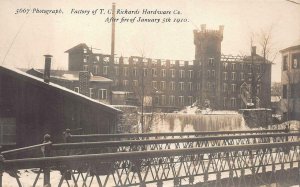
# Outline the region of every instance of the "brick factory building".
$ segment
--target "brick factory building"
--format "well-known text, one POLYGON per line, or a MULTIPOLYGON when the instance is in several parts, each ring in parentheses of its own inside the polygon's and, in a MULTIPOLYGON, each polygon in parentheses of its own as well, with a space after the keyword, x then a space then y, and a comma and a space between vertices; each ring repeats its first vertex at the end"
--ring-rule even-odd
MULTIPOLYGON (((141 104, 141 95, 144 96, 143 102, 147 102, 145 98, 149 98, 149 105, 162 109, 162 111, 169 111, 191 105, 196 102, 201 106, 219 110, 237 110, 243 108, 255 103, 256 107, 262 107, 269 108, 271 104, 271 63, 256 53, 256 48, 252 46, 252 51, 250 56, 242 56, 222 55, 221 50, 221 45, 223 38, 223 31, 224 27, 220 26, 218 30, 208 30, 205 25, 201 25, 201 30, 194 30, 195 60, 191 61, 147 58, 138 56, 124 57, 113 57, 108 54, 102 54, 93 52, 86 44, 82 43, 66 51, 69 56, 69 71, 88 71, 95 75, 104 77, 113 80, 112 90, 133 93, 141 104)), ((90 90, 91 95, 97 94, 97 90, 90 90)))

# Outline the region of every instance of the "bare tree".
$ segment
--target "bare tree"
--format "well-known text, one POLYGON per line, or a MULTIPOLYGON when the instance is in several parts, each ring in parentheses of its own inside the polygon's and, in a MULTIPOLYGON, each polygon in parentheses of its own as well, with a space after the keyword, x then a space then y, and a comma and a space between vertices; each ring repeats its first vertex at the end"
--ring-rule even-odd
POLYGON ((267 64, 272 64, 274 61, 278 53, 276 49, 274 48, 274 44, 272 40, 272 36, 273 24, 269 29, 265 30, 261 30, 258 34, 251 33, 250 41, 251 47, 251 71, 252 75, 251 86, 251 98, 255 108, 258 107, 258 100, 257 95, 259 90, 258 87, 259 82, 261 82, 264 76, 268 69, 267 68, 267 64), (254 48, 254 44, 255 38, 258 44, 258 48, 262 51, 261 52, 262 59, 257 59, 255 55, 257 55, 255 53, 256 49, 254 48), (258 60, 262 60, 261 65, 256 67, 254 62, 258 60))

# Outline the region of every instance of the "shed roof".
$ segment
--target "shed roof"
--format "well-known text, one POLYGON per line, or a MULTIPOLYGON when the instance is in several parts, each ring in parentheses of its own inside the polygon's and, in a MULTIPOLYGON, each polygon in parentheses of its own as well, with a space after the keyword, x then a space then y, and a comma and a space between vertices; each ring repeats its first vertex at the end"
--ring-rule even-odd
POLYGON ((71 90, 59 85, 49 82, 51 83, 45 83, 42 79, 28 74, 12 67, 2 66, 0 66, 0 74, 7 74, 13 77, 30 83, 37 84, 42 88, 46 89, 50 89, 59 90, 61 94, 66 95, 72 97, 77 100, 83 101, 87 103, 95 106, 102 110, 103 110, 109 113, 115 114, 122 113, 122 111, 111 106, 100 102, 83 95, 71 90))

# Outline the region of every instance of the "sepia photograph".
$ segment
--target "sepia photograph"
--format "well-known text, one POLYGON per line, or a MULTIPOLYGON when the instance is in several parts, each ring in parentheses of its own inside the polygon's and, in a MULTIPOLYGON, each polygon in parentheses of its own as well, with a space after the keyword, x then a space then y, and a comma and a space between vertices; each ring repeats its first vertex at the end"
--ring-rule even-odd
POLYGON ((293 187, 300 186, 300 0, 116 0, 0 0, 0 187, 119 187, 123 186, 152 187, 201 187, 293 187))

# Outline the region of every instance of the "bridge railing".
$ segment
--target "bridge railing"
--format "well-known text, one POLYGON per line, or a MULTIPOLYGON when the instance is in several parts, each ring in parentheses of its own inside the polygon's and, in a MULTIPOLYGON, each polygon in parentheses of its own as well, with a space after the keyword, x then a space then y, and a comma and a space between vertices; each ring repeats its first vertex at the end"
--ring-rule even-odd
POLYGON ((88 142, 95 141, 119 140, 132 140, 153 139, 157 139, 176 138, 192 137, 209 136, 213 136, 234 135, 239 135, 256 134, 277 133, 285 133, 289 131, 288 129, 269 129, 267 130, 244 130, 222 131, 204 131, 198 132, 200 131, 192 132, 181 132, 159 133, 134 133, 112 134, 93 134, 77 135, 73 135, 70 133, 65 133, 65 138, 67 142, 71 142, 88 141, 88 142))
POLYGON ((212 136, 203 137, 162 139, 138 140, 109 141, 95 142, 85 142, 69 143, 53 144, 51 148, 52 148, 54 155, 73 154, 103 153, 106 152, 123 152, 140 151, 155 150, 178 149, 184 148, 207 147, 220 146, 239 145, 243 145, 265 143, 271 143, 293 141, 297 141, 300 137, 300 133, 273 133, 271 134, 260 134, 238 135, 212 136))
MULTIPOLYGON (((77 186, 91 185, 104 186, 130 186, 137 185, 144 186, 151 183, 161 186, 170 182, 175 186, 198 183, 207 184, 214 180, 217 183, 225 179, 230 182, 240 184, 234 186, 249 186, 249 184, 255 184, 264 177, 280 175, 281 171, 289 169, 292 171, 298 167, 296 177, 299 176, 300 158, 300 141, 292 142, 266 143, 258 144, 216 147, 193 148, 169 150, 162 150, 112 153, 65 156, 8 160, 0 159, 0 187, 8 181, 2 181, 2 176, 3 172, 9 172, 17 175, 18 170, 34 168, 40 168, 30 186, 35 186, 39 180, 43 179, 45 185, 61 186, 65 184, 77 186), (58 177, 50 177, 56 170, 62 174, 58 177), (251 175, 251 181, 246 181, 246 175, 251 175), (275 175, 267 175, 268 171, 275 175), (40 176, 44 174, 44 179, 40 176)), ((25 176, 15 178, 19 186, 24 185, 25 176)), ((294 172, 287 174, 293 176, 294 172)), ((7 180, 12 184, 11 178, 7 180)))
POLYGON ((254 144, 265 143, 271 143, 291 141, 295 141, 299 139, 300 133, 270 133, 266 134, 259 134, 237 135, 209 136, 182 138, 160 139, 131 140, 114 141, 86 142, 64 143, 52 144, 49 140, 49 142, 33 146, 22 148, 1 152, 2 155, 7 159, 21 158, 30 157, 41 157, 41 151, 46 149, 49 156, 75 155, 97 153, 122 152, 142 151, 153 150, 178 149, 184 148, 207 147, 217 146, 240 145, 254 144), (33 149, 38 149, 40 153, 38 154, 30 154, 27 157, 27 154, 21 154, 26 151, 30 151, 33 149))

